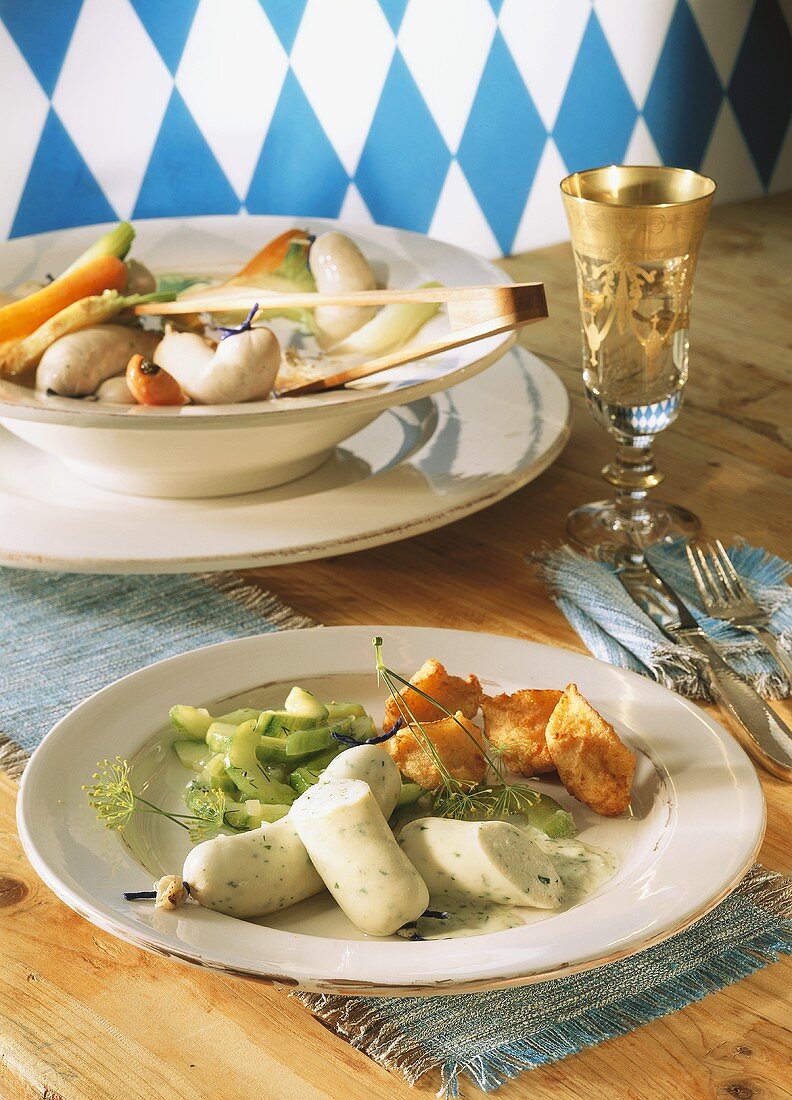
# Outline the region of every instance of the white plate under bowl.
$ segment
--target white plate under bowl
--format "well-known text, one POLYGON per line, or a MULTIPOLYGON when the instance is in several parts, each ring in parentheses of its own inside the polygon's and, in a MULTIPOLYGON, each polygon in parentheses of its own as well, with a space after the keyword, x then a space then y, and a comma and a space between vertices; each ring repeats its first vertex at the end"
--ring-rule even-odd
MULTIPOLYGON (((337 444, 361 429, 383 410, 445 389, 491 365, 515 341, 514 333, 505 333, 411 364, 337 392, 232 405, 165 408, 115 405, 48 396, 12 382, 0 380, 0 422, 26 441, 55 456, 88 481, 117 492, 160 497, 204 497, 240 493, 278 485, 314 470, 337 444)), ((465 250, 415 233, 381 226, 349 226, 330 219, 264 216, 181 218, 137 222, 133 255, 158 273, 173 272, 231 276, 268 240, 297 224, 317 235, 337 227, 355 239, 373 266, 378 279, 390 287, 413 287, 434 279, 448 285, 491 284, 505 281, 504 273, 489 262, 465 250)), ((107 227, 95 226, 0 242, 0 287, 65 269, 107 227)), ((424 343, 448 333, 448 319, 442 311, 422 328, 412 343, 424 343)))
POLYGON ((52 460, 0 429, 0 564, 51 570, 118 573, 172 572, 265 566, 341 554, 401 539, 444 525, 494 503, 538 476, 560 454, 569 434, 569 400, 563 385, 551 369, 525 350, 514 349, 487 372, 444 393, 384 412, 372 424, 340 447, 318 471, 290 484, 259 493, 206 500, 168 501, 120 496, 82 483, 52 460))
POLYGON ((208 647, 158 663, 121 680, 88 699, 55 726, 33 756, 23 776, 18 803, 18 827, 27 856, 42 879, 65 903, 103 929, 135 945, 201 966, 315 990, 345 993, 438 993, 527 983, 577 971, 636 952, 684 927, 711 908, 737 884, 755 858, 764 832, 765 804, 754 768, 732 737, 700 709, 653 682, 584 656, 512 638, 450 630, 370 626, 316 629, 255 637, 208 647), (146 787, 146 796, 175 810, 185 775, 169 748, 176 732, 165 728, 170 705, 183 701, 227 712, 231 705, 274 705, 294 682, 331 697, 358 699, 379 719, 385 697, 374 676, 371 637, 383 634, 387 663, 408 675, 431 655, 457 673, 477 672, 487 692, 532 687, 562 687, 571 680, 613 724, 638 757, 631 816, 607 820, 587 811, 550 778, 536 784, 573 811, 583 841, 614 851, 621 861, 617 875, 580 904, 559 912, 526 910, 526 925, 471 938, 421 942, 365 938, 350 925, 326 894, 270 918, 245 922, 192 904, 170 913, 123 899, 122 891, 145 889, 163 872, 178 872, 187 849, 183 832, 159 817, 138 815, 123 837, 98 823, 81 788, 99 760, 118 755, 132 760, 134 788, 146 787))

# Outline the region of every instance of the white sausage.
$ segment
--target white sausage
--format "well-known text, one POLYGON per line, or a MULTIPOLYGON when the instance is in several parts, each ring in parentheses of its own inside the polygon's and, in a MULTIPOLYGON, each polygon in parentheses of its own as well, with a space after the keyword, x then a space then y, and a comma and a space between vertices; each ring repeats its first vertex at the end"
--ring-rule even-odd
POLYGON ((362 780, 368 784, 386 820, 391 816, 397 804, 402 784, 401 773, 389 753, 375 745, 362 745, 348 749, 335 758, 322 773, 319 783, 336 780, 362 780))
POLYGON ((423 880, 399 847, 368 785, 360 780, 331 780, 310 788, 295 802, 289 815, 319 874, 343 911, 356 927, 369 935, 386 936, 418 918, 428 907, 429 893, 423 880))
POLYGON ((82 329, 58 338, 43 352, 36 374, 36 388, 40 391, 51 391, 62 396, 82 396, 94 393, 102 382, 124 372, 131 355, 138 354, 150 357, 159 340, 159 334, 122 325, 104 324, 82 329))
MULTIPOLYGON (((312 244, 309 255, 309 265, 320 293, 337 294, 374 289, 376 285, 373 273, 367 261, 357 246, 351 239, 335 230, 319 236, 312 244)), ((377 310, 372 307, 337 307, 323 306, 315 309, 315 321, 325 344, 332 345, 338 343, 372 318, 377 310)))
POLYGON ((175 378, 185 393, 198 403, 216 405, 265 399, 272 390, 281 361, 280 344, 272 331, 265 327, 256 327, 225 338, 215 348, 199 335, 192 333, 170 332, 164 336, 154 352, 153 360, 175 378))
POLYGON ((298 836, 291 819, 288 815, 274 823, 268 823, 255 830, 230 836, 219 836, 198 845, 187 855, 182 872, 182 879, 189 884, 191 895, 202 905, 239 918, 261 916, 283 909, 319 892, 323 884, 298 836))
POLYGON ((442 895, 487 901, 494 903, 552 909, 560 905, 563 888, 561 880, 547 856, 520 828, 503 821, 472 822, 435 818, 422 818, 408 823, 401 831, 399 843, 403 852, 421 875, 433 896, 442 895))
MULTIPOLYGON (((288 815, 273 824, 264 824, 258 829, 230 836, 221 836, 202 842, 189 853, 184 863, 182 878, 189 883, 193 897, 203 905, 237 917, 264 916, 318 893, 324 887, 288 815)), ((388 753, 374 746, 359 746, 342 752, 322 774, 320 781, 342 777, 367 781, 383 814, 390 815, 395 806, 401 783, 400 773, 388 753), (386 766, 378 766, 379 754, 387 760, 386 766)))
POLYGON ((125 374, 105 380, 97 389, 95 395, 98 401, 103 402, 132 405, 137 403, 127 384, 125 374))

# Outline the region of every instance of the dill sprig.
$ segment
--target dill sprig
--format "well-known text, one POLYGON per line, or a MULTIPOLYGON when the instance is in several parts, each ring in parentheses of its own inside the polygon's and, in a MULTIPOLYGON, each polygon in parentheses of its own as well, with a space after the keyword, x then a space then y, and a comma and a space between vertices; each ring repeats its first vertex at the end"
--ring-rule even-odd
POLYGON ((373 640, 378 680, 387 687, 405 725, 409 727, 416 741, 435 766, 441 778, 441 789, 435 793, 433 808, 438 816, 459 819, 473 816, 496 817, 523 813, 538 801, 539 793, 526 785, 510 783, 506 777, 500 751, 491 746, 489 751, 474 737, 464 724, 441 703, 423 690, 386 666, 382 654, 383 639, 376 636, 373 640), (401 684, 431 703, 454 722, 476 747, 499 782, 490 786, 458 779, 451 773, 404 696, 398 689, 397 684, 401 684))
POLYGON ((81 787, 87 793, 89 805, 96 811, 98 819, 111 829, 123 831, 135 813, 153 813, 161 815, 187 831, 192 842, 196 843, 214 836, 222 825, 225 803, 222 790, 205 790, 193 798, 193 813, 188 815, 171 813, 157 806, 132 790, 129 763, 119 756, 112 762, 106 759, 97 765, 98 770, 91 776, 94 782, 81 787))

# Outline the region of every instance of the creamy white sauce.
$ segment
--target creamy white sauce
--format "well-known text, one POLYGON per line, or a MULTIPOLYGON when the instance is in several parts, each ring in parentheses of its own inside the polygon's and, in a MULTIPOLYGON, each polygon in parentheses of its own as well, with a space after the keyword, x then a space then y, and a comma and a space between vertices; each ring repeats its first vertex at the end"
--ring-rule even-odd
POLYGON ((534 841, 547 855, 564 884, 563 902, 565 907, 578 902, 585 896, 593 892, 617 872, 619 864, 618 858, 614 853, 588 845, 574 838, 552 839, 534 827, 526 826, 526 831, 534 841))
MULTIPOLYGON (((588 845, 573 838, 554 839, 526 824, 521 826, 546 855, 564 884, 562 903, 565 909, 577 904, 611 878, 618 871, 619 859, 614 853, 588 845)), ((424 917, 417 921, 417 932, 423 938, 429 940, 468 937, 501 931, 525 924, 526 907, 501 905, 443 897, 432 897, 429 909, 449 913, 446 920, 424 917)))
POLYGON ((431 898, 429 909, 448 913, 448 919, 421 917, 417 923, 418 934, 425 940, 458 938, 486 934, 501 931, 524 924, 523 910, 517 907, 484 903, 475 901, 467 902, 446 897, 431 898))

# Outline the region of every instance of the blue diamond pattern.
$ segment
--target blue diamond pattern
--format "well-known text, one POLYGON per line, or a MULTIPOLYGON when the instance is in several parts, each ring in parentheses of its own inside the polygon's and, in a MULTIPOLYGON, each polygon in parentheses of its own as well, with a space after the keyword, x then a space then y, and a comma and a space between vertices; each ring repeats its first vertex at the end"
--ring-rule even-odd
MULTIPOLYGON (((610 47, 594 3, 567 82, 551 90, 562 98, 547 160, 543 160, 549 138, 536 107, 541 89, 533 85, 528 57, 513 18, 503 19, 504 0, 487 0, 499 24, 478 78, 469 73, 449 73, 448 95, 465 95, 472 102, 456 159, 473 195, 460 196, 456 186, 444 186, 454 159, 442 135, 459 122, 437 99, 412 51, 409 64, 398 50, 398 36, 411 3, 431 5, 432 0, 365 0, 383 14, 373 40, 352 43, 372 81, 357 93, 373 97, 348 119, 328 116, 332 103, 344 104, 348 92, 329 81, 311 86, 302 67, 323 56, 323 21, 306 17, 315 0, 244 0, 261 8, 288 57, 299 44, 297 72, 277 66, 271 80, 282 83, 269 124, 254 126, 253 93, 244 101, 248 110, 235 113, 233 102, 213 105, 214 90, 222 101, 223 77, 214 64, 214 40, 190 34, 197 14, 223 0, 111 0, 133 10, 170 75, 152 83, 138 133, 130 126, 127 159, 108 165, 101 130, 70 133, 71 119, 91 118, 94 92, 87 75, 83 103, 73 68, 67 85, 60 79, 77 26, 83 39, 117 60, 120 86, 126 87, 152 63, 148 42, 100 41, 98 14, 109 0, 0 0, 0 85, 8 101, 0 104, 0 134, 10 137, 0 217, 16 209, 9 232, 13 236, 111 219, 130 211, 115 211, 101 183, 124 174, 143 180, 131 212, 138 217, 238 211, 241 202, 229 183, 237 144, 215 142, 225 117, 246 157, 258 158, 245 202, 250 211, 337 216, 349 194, 350 135, 364 147, 353 179, 374 220, 425 232, 435 225, 465 245, 493 239, 503 251, 530 246, 533 232, 547 242, 549 227, 536 219, 556 217, 557 181, 539 167, 561 157, 568 171, 625 159, 639 115, 620 68, 634 37, 637 54, 659 56, 642 113, 662 163, 700 168, 717 132, 717 163, 726 163, 734 141, 734 171, 745 162, 744 139, 756 165, 744 187, 745 194, 780 185, 778 165, 788 163, 792 131, 792 35, 783 0, 743 0, 748 17, 726 90, 713 62, 738 44, 720 40, 729 22, 695 17, 692 0, 676 0, 665 40, 648 45, 640 39, 651 31, 637 16, 610 47), (205 75, 207 96, 189 100, 193 114, 175 87, 175 75, 186 67, 205 75), (739 128, 716 127, 725 101, 731 103, 739 128), (366 135, 355 129, 368 117, 374 119, 366 135), (33 76, 18 67, 17 50, 22 54, 33 76), (538 217, 525 217, 528 202, 538 217)), ((462 56, 477 57, 467 37, 480 31, 466 4, 459 4, 450 30, 462 56)), ((231 18, 222 25, 224 40, 243 33, 231 18)), ((241 65, 256 65, 257 51, 238 50, 241 65)), ((260 91, 263 68, 259 63, 250 83, 260 91)), ((236 73, 243 96, 246 73, 236 73)), ((560 218, 551 232, 563 235, 560 218)))
POLYGON ((346 172, 320 124, 294 73, 289 69, 245 202, 250 213, 296 214, 309 213, 319 216, 335 217, 339 213, 349 182, 346 172), (310 162, 310 171, 305 170, 310 162))
POLYGON ((591 13, 561 106, 553 135, 559 150, 570 171, 622 161, 636 122, 637 111, 596 15, 591 13))
POLYGON ((167 4, 159 0, 130 0, 138 15, 172 75, 176 73, 198 4, 198 0, 168 0, 167 4))
POLYGON ((380 223, 427 232, 452 158, 443 138, 398 49, 394 55, 367 141, 362 153, 355 179, 356 184, 373 217, 380 223))
POLYGON ((703 159, 722 100, 722 87, 697 25, 687 5, 680 0, 675 10, 644 108, 646 122, 664 163, 698 170, 703 159))
POLYGON ((792 34, 776 0, 758 0, 751 17, 741 51, 729 85, 729 94, 737 117, 760 174, 766 185, 771 176, 792 115, 792 34), (756 79, 761 71, 761 80, 756 79))
POLYGON ((58 228, 112 221, 116 214, 68 134, 54 110, 50 109, 9 236, 16 237, 58 228))
POLYGON ((503 251, 510 250, 539 162, 546 138, 544 126, 499 30, 497 31, 458 152, 458 161, 503 251))
POLYGON ((380 6, 394 33, 398 34, 407 7, 408 0, 378 0, 380 6))
POLYGON ((239 211, 240 203, 178 90, 174 88, 144 179, 133 215, 136 219, 142 217, 234 213, 239 211))
POLYGON ((0 18, 5 24, 46 93, 51 96, 67 52, 80 9, 82 0, 58 0, 53 5, 52 0, 0 0, 0 18))
MULTIPOLYGON (((308 0, 258 0, 262 7, 287 53, 291 50, 308 0)), ((161 2, 161 0, 154 0, 154 2, 161 2)))

